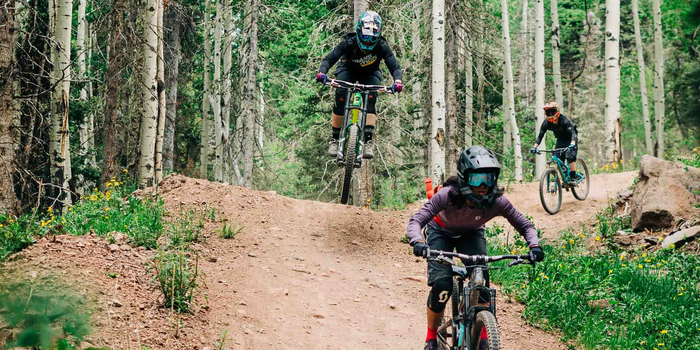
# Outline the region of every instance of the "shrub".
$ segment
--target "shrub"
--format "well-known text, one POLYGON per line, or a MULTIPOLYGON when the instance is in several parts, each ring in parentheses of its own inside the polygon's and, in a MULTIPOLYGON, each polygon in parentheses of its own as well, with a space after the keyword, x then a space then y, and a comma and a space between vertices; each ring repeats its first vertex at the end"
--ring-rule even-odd
POLYGON ((198 268, 198 261, 196 256, 194 266, 187 259, 183 250, 173 251, 164 251, 160 250, 156 257, 153 266, 156 272, 156 278, 164 297, 166 307, 172 308, 179 312, 185 312, 189 310, 193 299, 194 292, 197 286, 198 268))

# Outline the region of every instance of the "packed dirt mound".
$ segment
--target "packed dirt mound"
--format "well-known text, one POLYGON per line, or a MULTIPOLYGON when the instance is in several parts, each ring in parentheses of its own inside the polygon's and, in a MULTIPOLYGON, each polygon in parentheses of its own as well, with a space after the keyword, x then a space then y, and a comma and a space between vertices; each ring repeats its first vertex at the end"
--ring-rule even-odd
MULTIPOLYGON (((154 252, 140 248, 133 248, 121 240, 113 244, 94 235, 80 236, 60 235, 43 238, 25 250, 14 255, 2 267, 0 278, 6 282, 24 281, 30 283, 48 280, 69 285, 72 290, 87 299, 87 311, 91 316, 93 331, 81 348, 93 346, 120 349, 132 349, 147 346, 151 349, 192 349, 192 344, 202 343, 200 336, 208 327, 204 318, 197 315, 207 313, 197 307, 193 315, 186 315, 181 318, 184 325, 180 330, 179 339, 174 337, 175 331, 173 324, 177 318, 170 317, 170 310, 161 308, 161 293, 154 289, 148 268, 154 252)), ((0 339, 1 345, 6 339, 0 339)))
MULTIPOLYGON (((199 255, 200 285, 192 313, 172 318, 169 310, 160 308, 162 296, 154 289, 148 269, 153 252, 119 245, 118 249, 95 237, 57 237, 61 244, 44 240, 13 257, 5 268, 18 277, 34 271, 39 275, 56 275, 70 281, 92 301, 94 331, 88 342, 121 350, 146 346, 150 349, 184 349, 213 350, 226 331, 225 348, 236 350, 261 349, 422 349, 425 335, 425 308, 428 291, 425 260, 414 257, 409 246, 400 242, 411 214, 420 207, 420 202, 403 211, 371 211, 355 207, 292 199, 280 195, 179 176, 170 176, 161 183, 159 190, 172 217, 188 209, 215 213, 215 220, 205 220, 202 233, 207 241, 194 246, 199 255), (233 239, 219 238, 224 223, 243 229, 233 239)), ((506 195, 522 213, 533 215, 536 225, 545 228, 545 234, 554 237, 560 229, 578 221, 584 221, 607 205, 607 198, 616 198, 616 192, 631 185, 634 173, 594 175, 589 200, 580 202, 568 196, 560 213, 554 216, 544 213, 537 198, 537 184, 514 185, 506 195)), ((521 317, 522 305, 507 302, 499 291, 498 317, 503 347, 507 349, 566 349, 556 336, 526 324, 521 317)))

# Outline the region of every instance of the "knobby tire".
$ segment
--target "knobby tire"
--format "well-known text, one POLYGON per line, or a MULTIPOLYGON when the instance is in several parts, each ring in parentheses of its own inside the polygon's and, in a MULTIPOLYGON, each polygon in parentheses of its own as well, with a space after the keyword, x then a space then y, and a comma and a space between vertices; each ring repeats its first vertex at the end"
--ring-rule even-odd
POLYGON ((500 350, 500 342, 497 324, 495 316, 489 311, 481 311, 477 314, 475 323, 472 329, 472 345, 469 349, 478 350, 500 350), (481 335, 484 329, 486 330, 487 338, 482 340, 481 335))
POLYGON ((357 147, 357 143, 358 131, 359 129, 357 125, 351 125, 349 131, 349 136, 345 144, 346 145, 345 160, 345 169, 344 180, 341 197, 341 204, 347 204, 348 202, 351 182, 354 169, 354 165, 356 157, 357 147))
POLYGON ((583 172, 585 179, 575 187, 572 188, 572 192, 575 198, 581 201, 585 200, 589 194, 590 184, 590 179, 588 169, 586 163, 581 159, 577 159, 576 163, 579 170, 576 172, 583 172))
POLYGON ((546 212, 552 215, 556 214, 559 210, 561 206, 562 200, 562 189, 560 180, 558 174, 555 169, 549 168, 541 175, 539 190, 541 202, 546 212), (553 177, 556 187, 558 200, 556 205, 554 208, 550 208, 544 196, 549 196, 548 187, 551 182, 547 181, 549 176, 553 177))

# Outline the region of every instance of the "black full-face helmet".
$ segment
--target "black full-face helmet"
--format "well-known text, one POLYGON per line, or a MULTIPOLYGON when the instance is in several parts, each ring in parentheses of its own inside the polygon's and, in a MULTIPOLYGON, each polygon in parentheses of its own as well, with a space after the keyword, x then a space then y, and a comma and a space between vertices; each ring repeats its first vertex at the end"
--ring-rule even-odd
POLYGON ((492 206, 496 198, 501 194, 497 189, 497 182, 501 167, 494 153, 490 150, 481 146, 473 146, 466 149, 461 153, 457 166, 460 193, 477 208, 483 209, 492 206), (471 187, 477 187, 484 184, 489 187, 487 194, 482 196, 473 192, 471 187))

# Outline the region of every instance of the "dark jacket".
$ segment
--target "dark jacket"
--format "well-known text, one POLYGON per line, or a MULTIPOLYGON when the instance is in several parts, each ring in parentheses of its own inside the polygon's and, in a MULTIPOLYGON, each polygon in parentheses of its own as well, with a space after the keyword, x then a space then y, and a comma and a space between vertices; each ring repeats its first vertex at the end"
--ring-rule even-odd
POLYGON ((535 144, 540 144, 544 136, 548 130, 552 131, 557 139, 557 144, 563 144, 565 143, 570 144, 572 140, 577 141, 577 137, 576 128, 572 122, 565 115, 561 114, 559 118, 558 123, 554 124, 545 119, 540 128, 540 131, 535 144))
POLYGON ((333 65, 340 60, 336 75, 344 68, 357 72, 371 72, 379 70, 379 65, 382 59, 384 60, 395 81, 402 79, 402 71, 398 61, 388 43, 384 37, 380 37, 379 41, 375 47, 371 50, 362 50, 358 45, 355 33, 348 33, 343 39, 328 55, 323 58, 319 71, 326 74, 333 65))

